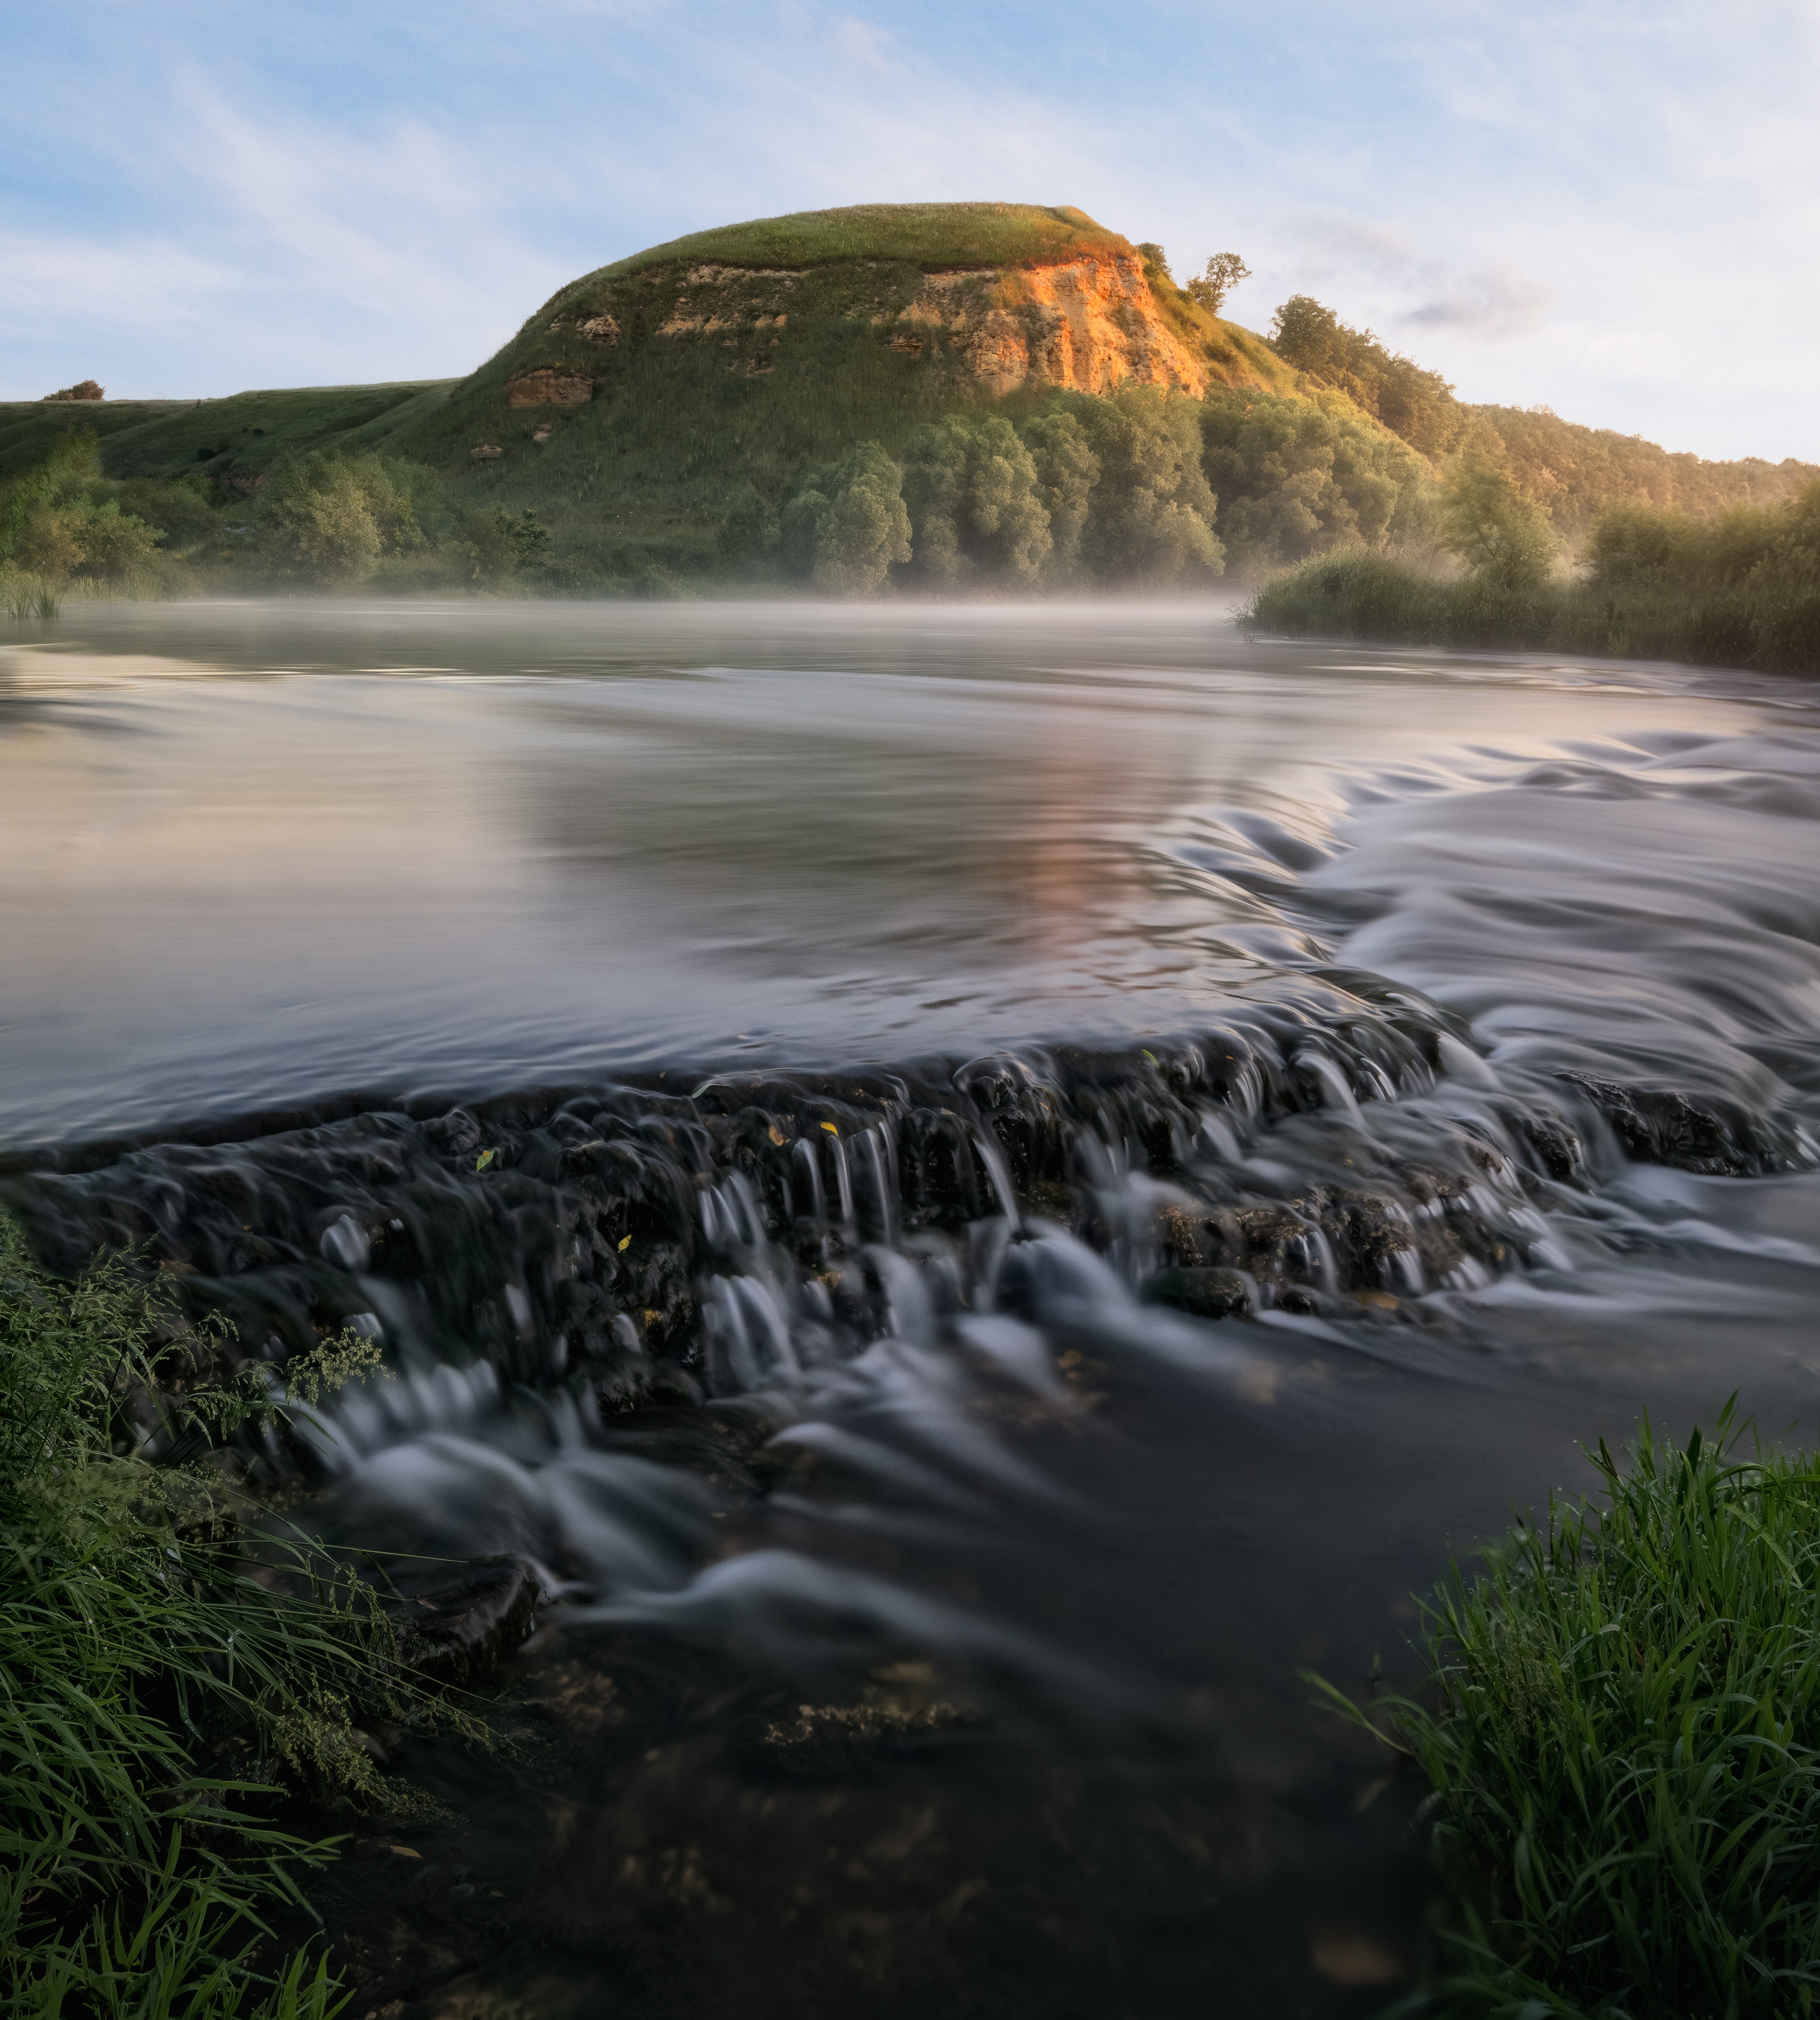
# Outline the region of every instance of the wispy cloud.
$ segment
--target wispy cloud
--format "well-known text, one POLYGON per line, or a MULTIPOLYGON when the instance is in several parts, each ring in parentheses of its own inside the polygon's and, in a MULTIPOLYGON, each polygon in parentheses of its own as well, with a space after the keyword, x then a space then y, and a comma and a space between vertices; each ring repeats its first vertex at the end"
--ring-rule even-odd
POLYGON ((1527 278, 1508 264, 1502 264, 1460 275, 1437 295, 1408 309, 1404 320, 1417 327, 1452 329, 1492 342, 1528 334, 1539 327, 1556 299, 1555 290, 1527 278))
POLYGON ((1468 396, 1535 402, 1697 448, 1820 454, 1820 413, 1806 338, 1820 315, 1820 273, 1798 255, 1820 227, 1820 21, 1809 0, 1611 0, 1593 14, 1572 0, 1391 0, 1375 10, 1328 0, 1283 0, 1267 15, 1160 0, 1114 13, 1080 0, 899 0, 888 13, 840 0, 313 0, 305 18, 232 0, 98 1, 88 7, 39 9, 8 27, 9 118, 0 129, 0 392, 32 395, 82 375, 145 393, 223 391, 241 383, 454 373, 478 362, 562 280, 643 245, 727 219, 852 201, 991 196, 1075 204, 1133 234, 1165 242, 1183 272, 1230 246, 1255 270, 1235 305, 1258 325, 1291 291, 1308 290, 1448 375, 1468 396))
POLYGON ((1325 282, 1364 288, 1387 308, 1377 310, 1391 323, 1417 330, 1444 330, 1493 343, 1527 334, 1539 327, 1556 299, 1555 290, 1526 275, 1508 260, 1463 269, 1422 252, 1409 229, 1373 220, 1340 216, 1318 216, 1302 220, 1291 230, 1306 252, 1307 268, 1325 282))
POLYGON ((832 39, 837 48, 853 61, 880 76, 888 76, 902 68, 889 54, 893 38, 882 28, 852 17, 843 17, 835 24, 832 39))

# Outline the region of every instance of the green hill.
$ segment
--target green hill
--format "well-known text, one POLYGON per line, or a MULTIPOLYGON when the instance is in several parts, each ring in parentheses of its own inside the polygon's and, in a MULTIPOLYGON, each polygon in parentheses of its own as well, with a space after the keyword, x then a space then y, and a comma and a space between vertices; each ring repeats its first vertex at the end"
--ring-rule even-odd
POLYGON ((1099 390, 1128 379, 1199 394, 1210 383, 1288 391, 1296 377, 1258 337, 1208 316, 1132 243, 1073 209, 977 204, 861 207, 769 219, 693 235, 596 271, 558 292, 495 357, 400 431, 400 446, 443 470, 471 469, 477 496, 536 509, 566 550, 599 542, 674 563, 712 536, 733 487, 747 481, 773 502, 803 462, 832 462, 865 439, 895 454, 917 425, 940 415, 998 410, 1020 420, 1059 387, 1099 390))
MULTIPOLYGON (((1600 511, 1635 499, 1711 518, 1739 505, 1775 503, 1820 473, 1798 463, 1710 462, 1532 411, 1462 405, 1444 382, 1304 297, 1284 305, 1272 342, 1213 315, 1175 282, 1163 256, 1067 207, 979 203, 856 206, 753 221, 691 234, 601 267, 559 289, 495 355, 460 380, 249 392, 206 402, 16 402, 0 406, 0 481, 40 462, 73 423, 97 430, 107 477, 130 481, 119 509, 156 516, 146 481, 190 478, 242 519, 281 458, 308 451, 365 451, 427 467, 441 482, 438 523, 470 526, 530 511, 551 537, 535 548, 551 581, 576 587, 652 575, 698 579, 725 563, 729 515, 746 514, 764 553, 775 553, 792 488, 869 441, 896 459, 985 455, 977 428, 1007 420, 1044 466, 1034 482, 1061 554, 1063 453, 1039 417, 1069 410, 1093 435, 1103 395, 1127 401, 1123 447, 1101 429, 1093 452, 1108 468, 1098 497, 1102 580, 1117 578, 1112 490, 1132 496, 1147 484, 1132 455, 1193 459, 1171 496, 1204 520, 1233 568, 1252 574, 1346 542, 1420 544, 1443 459, 1465 455, 1506 466, 1575 546, 1600 511), (974 427, 974 444, 932 449, 924 424, 957 418, 974 427), (1142 420, 1120 388, 1175 395, 1173 421, 1142 420)), ((903 478, 913 515, 937 509, 932 465, 903 478)), ((189 552, 200 567, 234 548, 197 534, 189 552)), ((422 473, 398 479, 427 511, 422 473)))
POLYGON ((94 429, 101 437, 104 464, 110 477, 170 479, 199 474, 230 490, 243 490, 283 451, 335 447, 383 448, 414 417, 445 398, 457 380, 424 380, 377 385, 254 391, 206 400, 106 400, 66 404, 45 401, 0 402, 0 477, 8 477, 42 459, 53 443, 73 426, 94 429))
POLYGON ((1257 335, 1208 315, 1144 249, 1073 208, 977 203, 861 206, 772 219, 696 234, 607 266, 559 290, 495 357, 459 382, 245 395, 200 403, 17 404, 0 409, 0 474, 24 466, 74 421, 99 428, 110 475, 174 477, 200 473, 219 485, 247 492, 286 451, 330 447, 376 449, 424 462, 454 481, 469 503, 536 511, 572 565, 621 573, 649 562, 684 568, 708 554, 733 490, 747 482, 774 503, 802 464, 835 460, 864 439, 895 452, 920 422, 955 413, 1032 414, 1057 387, 1100 391, 1130 380, 1198 395, 1212 384, 1290 392, 1298 377, 1257 335))

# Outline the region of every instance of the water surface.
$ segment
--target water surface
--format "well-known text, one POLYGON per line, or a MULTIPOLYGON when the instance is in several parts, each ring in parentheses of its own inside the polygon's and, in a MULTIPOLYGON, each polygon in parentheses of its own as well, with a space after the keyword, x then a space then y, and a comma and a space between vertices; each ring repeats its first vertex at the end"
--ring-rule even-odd
POLYGON ((1820 1384, 1820 717, 1809 685, 1669 668, 1248 641, 1217 608, 267 605, 84 609, 1 644, 0 1137, 9 1200, 54 1257, 143 1239, 259 1354, 348 1321, 384 1340, 394 1375, 337 1405, 301 1454, 267 1453, 324 1532, 371 1549, 529 1562, 550 1600, 503 1703, 523 1744, 510 1766, 413 1742, 403 1753, 448 1812, 368 1835, 327 1906, 368 2011, 692 2014, 1370 2013, 1426 1968, 1420 1790, 1306 1701, 1310 1664, 1352 1689, 1413 1673, 1411 1593, 1555 1485, 1586 1483, 1575 1441, 1710 1418, 1732 1390, 1770 1434, 1814 1436, 1820 1384))

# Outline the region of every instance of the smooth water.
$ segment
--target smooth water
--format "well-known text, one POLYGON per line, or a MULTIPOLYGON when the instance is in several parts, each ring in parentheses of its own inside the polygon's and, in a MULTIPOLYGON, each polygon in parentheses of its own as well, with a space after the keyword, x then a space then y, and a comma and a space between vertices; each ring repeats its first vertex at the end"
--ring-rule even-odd
POLYGON ((1574 1442, 1710 1418, 1732 1390, 1770 1435, 1820 1433, 1820 713, 1809 685, 1681 669, 1247 642, 1217 608, 254 605, 79 610, 1 645, 0 1128, 9 1201, 63 1261, 107 1239, 151 1240, 192 1298, 274 1354, 347 1320, 384 1339, 396 1372, 327 1415, 302 1452, 266 1454, 327 1533, 369 1549, 529 1562, 550 1598, 499 1713, 520 1735, 509 1767, 412 1742, 404 1764, 442 1792, 446 1816, 367 1836, 330 1911, 366 2003, 430 2013, 1162 2014, 1373 2011, 1424 1967, 1419 1789, 1306 1701, 1306 1667, 1362 1691, 1375 1659, 1407 1678, 1412 1592, 1553 1487, 1587 1483, 1574 1442))

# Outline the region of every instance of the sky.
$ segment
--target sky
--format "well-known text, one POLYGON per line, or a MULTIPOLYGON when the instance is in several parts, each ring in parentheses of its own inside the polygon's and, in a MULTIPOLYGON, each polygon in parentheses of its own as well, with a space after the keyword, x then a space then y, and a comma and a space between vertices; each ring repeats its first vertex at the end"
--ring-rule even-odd
POLYGON ((452 376, 473 369, 565 281, 648 245, 720 223, 852 202, 992 199, 1076 205, 1128 237, 1163 243, 1179 279, 1230 249, 1253 269, 1226 312, 1259 331, 1289 294, 1308 292, 1453 382, 1462 398, 1535 406, 1706 455, 1820 458, 1820 378, 1809 357, 1820 316, 1820 0, 1530 6, 1523 0, 1120 1, 1021 0, 64 0, 0 18, 9 112, 0 128, 0 398, 30 398, 90 376, 116 396, 214 396, 255 387, 452 376))

